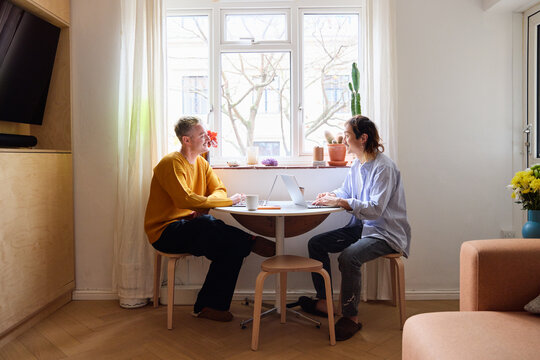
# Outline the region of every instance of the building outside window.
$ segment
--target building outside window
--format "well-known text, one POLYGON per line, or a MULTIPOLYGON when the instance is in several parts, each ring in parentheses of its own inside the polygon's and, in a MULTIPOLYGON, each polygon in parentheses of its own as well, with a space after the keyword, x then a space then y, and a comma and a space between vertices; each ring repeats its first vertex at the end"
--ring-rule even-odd
POLYGON ((207 76, 182 76, 182 104, 184 113, 192 115, 206 115, 208 112, 208 85, 207 87, 208 80, 207 76))

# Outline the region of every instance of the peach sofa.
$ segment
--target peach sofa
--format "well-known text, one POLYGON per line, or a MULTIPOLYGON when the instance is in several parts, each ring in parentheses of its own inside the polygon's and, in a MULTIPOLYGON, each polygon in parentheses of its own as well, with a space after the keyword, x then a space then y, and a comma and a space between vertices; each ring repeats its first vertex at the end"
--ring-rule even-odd
POLYGON ((469 241, 462 244, 460 258, 460 311, 419 314, 411 317, 406 321, 403 332, 402 355, 403 360, 487 359, 492 360, 503 359, 536 360, 540 359, 540 315, 531 314, 523 310, 523 306, 540 294, 540 239, 495 239, 469 241))

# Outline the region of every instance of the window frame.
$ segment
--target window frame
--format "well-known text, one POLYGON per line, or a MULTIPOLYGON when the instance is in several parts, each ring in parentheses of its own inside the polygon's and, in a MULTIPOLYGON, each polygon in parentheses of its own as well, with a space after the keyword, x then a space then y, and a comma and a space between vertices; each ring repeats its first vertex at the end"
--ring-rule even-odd
POLYGON ((348 7, 332 6, 331 8, 311 7, 304 7, 299 8, 298 21, 298 59, 299 65, 298 84, 296 88, 299 92, 298 97, 298 108, 299 112, 297 121, 298 125, 297 133, 298 137, 297 141, 299 146, 298 153, 300 158, 312 155, 308 152, 303 152, 304 140, 303 122, 304 118, 303 109, 304 101, 303 97, 304 93, 302 88, 303 80, 303 71, 301 71, 304 65, 304 48, 300 43, 303 39, 304 15, 309 14, 337 14, 348 13, 359 14, 358 55, 358 62, 357 64, 361 74, 360 79, 360 91, 362 106, 363 109, 367 109, 367 105, 365 102, 367 91, 367 83, 365 80, 367 73, 365 69, 367 50, 365 39, 366 30, 365 7, 348 7), (365 50, 362 57, 361 49, 365 50))
MULTIPOLYGON (((327 2, 320 0, 275 1, 247 0, 223 0, 216 2, 209 0, 199 0, 196 4, 189 0, 166 0, 166 16, 199 15, 207 15, 209 20, 209 78, 208 82, 209 90, 209 106, 206 126, 222 135, 220 108, 221 104, 220 81, 221 65, 220 59, 222 53, 241 52, 255 52, 278 51, 290 52, 290 72, 291 80, 290 85, 291 155, 278 157, 279 163, 283 165, 302 164, 312 164, 312 153, 308 151, 303 151, 304 142, 303 121, 303 90, 301 86, 303 82, 303 53, 302 46, 303 14, 311 14, 354 13, 359 15, 358 53, 358 66, 362 74, 360 78, 361 84, 362 107, 368 112, 369 103, 365 100, 367 93, 367 73, 366 69, 368 48, 366 39, 368 28, 366 20, 366 7, 365 0, 334 0, 332 6, 328 6, 327 2), (224 41, 225 18, 226 14, 245 13, 273 13, 287 13, 288 39, 281 41, 263 41, 252 43, 244 41, 224 41)), ((232 157, 223 157, 219 145, 213 152, 212 159, 215 164, 222 165, 228 160, 239 159, 232 157)))
POLYGON ((251 7, 252 8, 231 9, 233 8, 220 8, 220 41, 221 45, 242 46, 258 44, 265 45, 280 45, 284 43, 291 43, 291 26, 292 20, 289 8, 273 8, 259 7, 255 8, 251 7), (226 28, 226 16, 230 14, 234 15, 239 14, 257 15, 278 14, 285 15, 287 27, 287 39, 283 40, 262 40, 251 43, 247 41, 229 41, 225 40, 226 28))

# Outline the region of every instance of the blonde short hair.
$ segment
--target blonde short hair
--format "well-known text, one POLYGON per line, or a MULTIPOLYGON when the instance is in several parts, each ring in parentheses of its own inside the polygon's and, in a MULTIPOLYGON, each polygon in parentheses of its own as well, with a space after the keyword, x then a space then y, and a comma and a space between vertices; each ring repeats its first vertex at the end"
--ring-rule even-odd
POLYGON ((192 116, 183 116, 178 120, 174 128, 176 135, 182 144, 182 137, 184 136, 188 136, 188 134, 193 127, 197 125, 201 122, 199 118, 192 116))

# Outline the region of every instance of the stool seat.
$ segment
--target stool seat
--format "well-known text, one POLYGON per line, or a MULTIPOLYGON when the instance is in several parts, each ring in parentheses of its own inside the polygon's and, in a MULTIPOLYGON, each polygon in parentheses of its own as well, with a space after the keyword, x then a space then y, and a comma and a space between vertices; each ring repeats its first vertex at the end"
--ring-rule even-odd
POLYGON ((177 253, 179 254, 173 253, 167 253, 156 250, 155 251, 160 255, 171 259, 175 259, 177 260, 185 257, 192 256, 191 254, 187 253, 177 253))
POLYGON ((398 253, 394 253, 392 254, 388 254, 381 257, 383 257, 389 259, 395 258, 399 258, 403 256, 402 254, 398 253))
POLYGON ((279 255, 268 259, 264 261, 261 265, 261 270, 272 273, 279 272, 315 272, 322 269, 322 264, 320 261, 313 259, 299 256, 291 255, 279 255))

